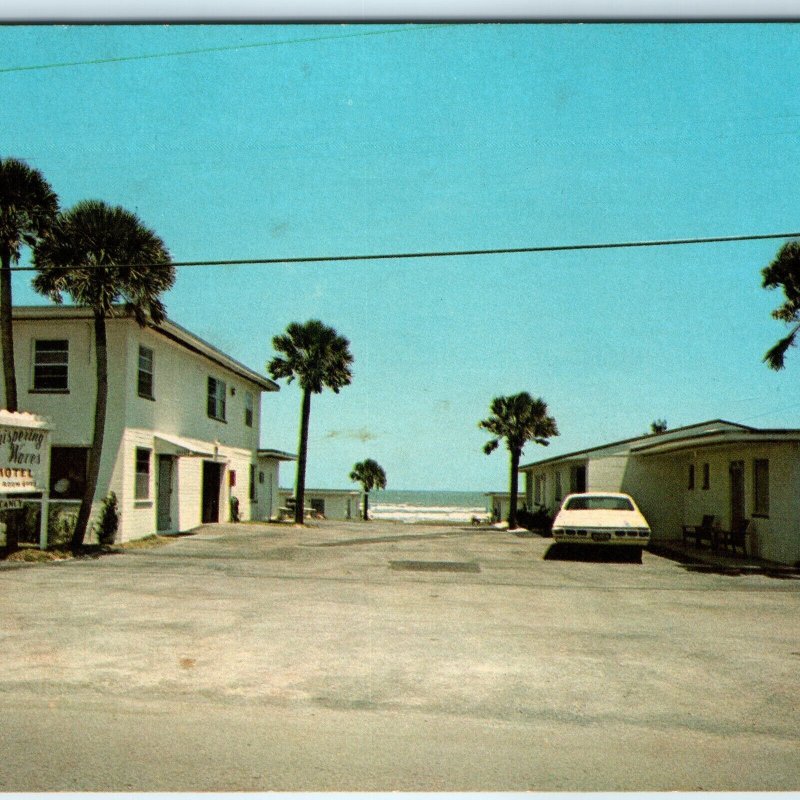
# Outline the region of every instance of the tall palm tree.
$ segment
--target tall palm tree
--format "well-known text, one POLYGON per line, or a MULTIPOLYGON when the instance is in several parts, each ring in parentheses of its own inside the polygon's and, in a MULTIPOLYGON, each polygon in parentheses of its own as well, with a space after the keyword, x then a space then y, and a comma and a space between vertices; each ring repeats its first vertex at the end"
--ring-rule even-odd
POLYGON ((34 247, 50 228, 58 211, 58 198, 42 174, 22 161, 14 158, 0 159, 0 343, 3 355, 3 368, 6 408, 11 411, 18 411, 18 403, 13 344, 12 313, 12 283, 11 266, 19 261, 22 245, 34 247))
POLYGON ((295 522, 302 525, 303 519, 308 430, 310 414, 311 395, 321 393, 326 386, 338 394, 341 388, 351 383, 352 377, 350 366, 353 360, 348 340, 318 320, 311 320, 303 324, 294 322, 287 326, 286 332, 273 338, 273 348, 284 356, 275 356, 266 366, 273 379, 286 378, 290 384, 296 377, 302 390, 302 397, 295 496, 295 522))
POLYGON ((79 548, 83 542, 97 485, 102 452, 107 404, 108 382, 106 319, 120 313, 132 314, 138 324, 144 328, 150 318, 156 324, 165 318, 165 308, 159 296, 174 284, 175 274, 170 255, 163 241, 132 212, 94 200, 87 200, 58 215, 50 236, 40 242, 34 252, 34 264, 39 272, 33 282, 34 290, 61 304, 63 292, 69 294, 76 305, 93 310, 96 359, 96 399, 92 445, 89 453, 86 485, 72 540, 73 548, 79 548))
POLYGON ((510 454, 510 506, 508 522, 510 530, 516 527, 518 487, 518 469, 523 449, 528 440, 547 447, 549 438, 559 435, 555 419, 548 415, 547 405, 542 398, 533 398, 527 391, 515 395, 498 397, 493 399, 490 406, 491 416, 479 422, 479 427, 488 431, 496 437, 484 445, 484 452, 490 455, 498 446, 502 438, 505 442, 510 454))
POLYGON ((789 323, 794 323, 788 335, 777 342, 765 355, 763 359, 771 369, 779 370, 784 367, 785 354, 794 343, 800 328, 800 241, 790 241, 782 246, 773 261, 762 271, 763 287, 769 289, 782 288, 786 299, 783 304, 772 312, 773 318, 789 323))
POLYGON ((366 460, 355 464, 349 476, 351 481, 361 483, 364 493, 364 503, 363 520, 368 521, 368 514, 369 492, 374 489, 385 489, 387 480, 385 471, 374 459, 367 459, 366 460))

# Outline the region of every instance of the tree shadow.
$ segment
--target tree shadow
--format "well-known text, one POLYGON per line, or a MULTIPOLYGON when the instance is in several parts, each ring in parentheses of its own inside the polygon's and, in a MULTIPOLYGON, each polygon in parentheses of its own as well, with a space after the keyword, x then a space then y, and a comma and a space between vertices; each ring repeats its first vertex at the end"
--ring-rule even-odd
POLYGON ((614 546, 592 544, 552 543, 543 556, 544 560, 571 561, 576 561, 598 563, 623 563, 642 564, 642 547, 614 545, 614 546))

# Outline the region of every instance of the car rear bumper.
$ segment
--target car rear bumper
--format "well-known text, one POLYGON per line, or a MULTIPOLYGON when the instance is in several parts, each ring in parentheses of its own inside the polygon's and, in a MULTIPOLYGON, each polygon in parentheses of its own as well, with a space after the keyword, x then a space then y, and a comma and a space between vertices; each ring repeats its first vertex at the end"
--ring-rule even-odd
POLYGON ((641 530, 597 529, 558 529, 554 528, 552 532, 554 541, 558 543, 566 543, 637 547, 644 547, 649 544, 650 532, 641 530))

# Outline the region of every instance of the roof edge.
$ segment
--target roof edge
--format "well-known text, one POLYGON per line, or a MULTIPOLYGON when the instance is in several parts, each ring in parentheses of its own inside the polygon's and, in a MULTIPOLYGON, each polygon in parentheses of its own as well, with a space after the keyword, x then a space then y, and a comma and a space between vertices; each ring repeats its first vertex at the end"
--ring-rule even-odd
MULTIPOLYGON (((169 318, 165 318, 162 323, 149 322, 148 328, 203 356, 256 385, 265 391, 280 391, 278 384, 253 370, 169 318)), ((93 319, 92 309, 73 305, 43 305, 41 306, 14 306, 12 310, 13 319, 26 320, 67 319, 93 319)), ((117 308, 113 319, 133 319, 133 315, 121 306, 117 308)))
POLYGON ((608 448, 620 446, 634 442, 652 440, 665 437, 669 440, 672 434, 704 426, 715 424, 729 425, 747 431, 758 431, 759 429, 722 419, 718 418, 667 430, 662 433, 651 433, 607 443, 536 461, 530 462, 519 467, 520 471, 562 460, 573 458, 608 448))

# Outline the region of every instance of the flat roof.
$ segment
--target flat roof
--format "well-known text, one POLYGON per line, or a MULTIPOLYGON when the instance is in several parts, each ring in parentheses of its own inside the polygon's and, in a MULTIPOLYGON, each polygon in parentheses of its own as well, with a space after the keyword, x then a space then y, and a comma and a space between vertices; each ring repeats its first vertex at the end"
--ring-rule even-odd
POLYGON ((261 448, 257 450, 257 455, 260 457, 268 457, 286 461, 297 460, 297 455, 275 449, 265 448, 261 448))
POLYGON ((716 419, 668 430, 661 433, 651 433, 612 442, 529 463, 519 467, 520 471, 561 461, 574 460, 598 451, 627 445, 631 445, 630 450, 634 450, 633 443, 640 442, 645 446, 665 443, 690 438, 689 431, 714 426, 711 430, 697 432, 694 436, 718 434, 725 431, 762 432, 758 429, 721 419, 716 419))
MULTIPOLYGON (((150 322, 147 327, 191 351, 201 355, 237 375, 257 385, 264 391, 279 391, 279 385, 243 364, 168 318, 159 324, 150 322)), ((12 311, 13 319, 26 320, 71 319, 93 319, 92 309, 71 305, 51 305, 49 306, 15 306, 12 311)), ((111 319, 122 319, 133 320, 133 315, 121 308, 111 319)))

